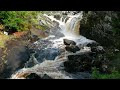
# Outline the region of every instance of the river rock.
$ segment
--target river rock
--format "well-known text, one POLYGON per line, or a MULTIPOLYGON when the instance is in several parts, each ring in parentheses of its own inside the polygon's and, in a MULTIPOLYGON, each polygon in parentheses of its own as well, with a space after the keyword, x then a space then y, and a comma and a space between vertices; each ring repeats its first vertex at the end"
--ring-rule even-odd
POLYGON ((103 47, 102 46, 98 46, 96 47, 92 47, 91 50, 92 52, 101 53, 101 54, 105 53, 105 51, 103 47))
POLYGON ((35 73, 31 73, 30 75, 26 76, 26 79, 53 79, 51 77, 46 74, 45 74, 42 76, 40 76, 35 73))
POLYGON ((64 39, 63 40, 64 44, 67 45, 71 45, 69 44, 76 45, 76 43, 72 40, 64 39))
POLYGON ((51 77, 46 74, 45 73, 43 77, 40 78, 43 79, 53 79, 51 77))
POLYGON ((92 47, 96 47, 100 44, 96 42, 92 42, 94 43, 89 43, 85 46, 92 47))
POLYGON ((105 49, 101 46, 100 47, 99 43, 95 42, 91 43, 90 43, 86 45, 86 46, 90 47, 92 52, 101 53, 105 53, 105 49))
POLYGON ((31 73, 30 75, 26 76, 26 79, 40 79, 42 78, 35 73, 31 73))
POLYGON ((53 18, 57 18, 55 19, 60 20, 61 16, 58 14, 53 16, 55 17, 53 18))
POLYGON ((82 54, 80 55, 69 55, 68 57, 68 61, 64 62, 65 70, 69 72, 73 72, 84 71, 90 71, 92 66, 91 62, 92 64, 92 56, 91 58, 89 54, 82 54))
POLYGON ((69 51, 75 53, 75 52, 80 50, 78 46, 72 45, 68 46, 65 47, 66 51, 69 51))
POLYGON ((39 63, 43 62, 44 59, 51 60, 53 60, 60 54, 59 49, 53 48, 48 48, 46 49, 39 50, 35 51, 38 53, 35 54, 35 58, 39 61, 37 62, 41 62, 39 63))

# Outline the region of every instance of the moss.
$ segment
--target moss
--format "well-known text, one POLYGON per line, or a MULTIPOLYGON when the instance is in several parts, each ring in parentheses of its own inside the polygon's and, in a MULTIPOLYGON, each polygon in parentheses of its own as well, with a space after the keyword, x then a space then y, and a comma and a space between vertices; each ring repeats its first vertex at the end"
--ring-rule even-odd
POLYGON ((109 74, 105 74, 101 73, 95 68, 94 67, 92 74, 92 79, 120 79, 120 72, 116 70, 114 70, 109 74))

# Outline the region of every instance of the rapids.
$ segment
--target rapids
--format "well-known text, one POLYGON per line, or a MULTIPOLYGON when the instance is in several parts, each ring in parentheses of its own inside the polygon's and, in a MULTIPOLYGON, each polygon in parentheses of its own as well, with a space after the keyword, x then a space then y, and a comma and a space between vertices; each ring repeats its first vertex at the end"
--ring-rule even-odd
MULTIPOLYGON (((26 73, 30 74, 31 73, 35 73, 40 76, 42 76, 45 74, 46 74, 52 78, 55 79, 81 79, 90 78, 90 74, 86 72, 69 73, 64 70, 64 66, 63 64, 66 60, 67 62, 67 56, 72 53, 65 51, 65 46, 63 42, 63 39, 67 39, 75 41, 77 45, 85 45, 89 43, 95 42, 95 41, 87 39, 86 37, 80 35, 79 31, 80 29, 80 20, 82 19, 82 15, 83 15, 82 11, 80 12, 74 13, 74 11, 66 12, 60 11, 62 12, 56 12, 59 13, 60 18, 59 20, 52 15, 44 14, 44 16, 50 19, 52 23, 53 21, 57 23, 58 23, 58 28, 54 30, 52 28, 50 31, 50 35, 47 37, 39 40, 33 43, 34 45, 38 47, 38 50, 34 52, 36 53, 31 54, 29 61, 27 61, 24 68, 17 71, 13 74, 11 75, 10 79, 25 79, 25 77, 24 77, 26 73), (64 13, 67 13, 67 15, 62 14, 64 13), (31 64, 32 62, 32 66, 31 64)), ((89 52, 91 50, 87 48, 83 48, 83 49, 75 53, 89 52)), ((53 11, 52 13, 54 13, 53 11)))

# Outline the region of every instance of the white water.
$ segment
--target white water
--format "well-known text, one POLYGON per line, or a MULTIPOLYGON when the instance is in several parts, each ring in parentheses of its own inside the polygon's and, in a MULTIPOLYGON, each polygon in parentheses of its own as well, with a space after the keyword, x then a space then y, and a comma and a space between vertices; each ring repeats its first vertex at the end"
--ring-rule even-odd
POLYGON ((65 35, 65 37, 61 37, 61 38, 54 40, 50 40, 52 41, 56 44, 58 44, 54 46, 58 46, 59 44, 63 44, 63 39, 67 39, 75 41, 77 45, 81 44, 85 44, 95 42, 95 41, 88 39, 85 37, 80 35, 79 33, 80 25, 80 21, 82 18, 82 12, 79 13, 75 15, 71 15, 71 13, 69 16, 69 14, 65 17, 70 17, 69 18, 65 24, 65 20, 66 18, 62 21, 62 17, 63 18, 62 16, 60 20, 58 20, 55 18, 53 17, 55 16, 49 16, 46 14, 43 15, 51 19, 51 21, 55 21, 59 23, 59 27, 61 28, 61 32, 65 35))
MULTIPOLYGON (((83 79, 85 77, 81 75, 83 73, 75 74, 71 74, 64 71, 63 62, 64 62, 68 59, 65 57, 70 53, 64 52, 62 54, 56 57, 54 61, 49 60, 45 60, 45 61, 34 66, 30 68, 24 68, 18 71, 10 77, 12 78, 10 79, 25 79, 25 75, 31 73, 35 73, 39 75, 40 76, 44 75, 45 74, 46 74, 53 78, 54 79, 75 79, 76 76, 78 80, 79 79, 83 79)), ((43 15, 47 17, 52 20, 50 21, 55 21, 59 23, 59 27, 61 28, 61 31, 59 31, 65 35, 65 37, 61 37, 61 38, 53 40, 54 39, 51 39, 49 40, 53 42, 52 48, 57 48, 64 49, 65 45, 63 43, 63 39, 67 39, 75 41, 77 45, 81 44, 82 45, 89 43, 96 42, 92 40, 90 40, 88 39, 83 36, 79 35, 79 31, 78 33, 80 26, 80 21, 82 18, 82 12, 75 15, 68 14, 66 17, 70 17, 69 18, 65 24, 65 18, 62 22, 62 16, 60 20, 58 20, 52 16, 49 16, 46 14, 43 15)), ((77 53, 86 52, 90 51, 90 49, 86 47, 84 47, 84 48, 80 50, 81 51, 77 53)), ((46 39, 51 38, 56 36, 53 35, 48 36, 50 37, 44 38, 46 39)), ((36 42, 34 43, 38 43, 40 42, 36 42)))

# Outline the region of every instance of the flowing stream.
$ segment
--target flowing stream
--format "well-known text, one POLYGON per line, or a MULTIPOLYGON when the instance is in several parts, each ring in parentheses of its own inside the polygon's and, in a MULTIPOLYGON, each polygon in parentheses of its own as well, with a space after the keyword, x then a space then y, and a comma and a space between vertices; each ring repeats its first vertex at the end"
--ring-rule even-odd
MULTIPOLYGON (((62 15, 61 12, 63 11, 59 12, 58 11, 60 18, 58 19, 53 16, 55 15, 51 15, 45 14, 43 15, 51 20, 51 22, 55 22, 58 23, 58 28, 55 28, 55 30, 50 29, 50 35, 47 37, 39 40, 35 42, 34 43, 35 47, 36 45, 38 50, 36 50, 31 56, 29 60, 30 61, 27 61, 24 68, 17 71, 13 74, 11 75, 10 79, 25 79, 25 76, 26 74, 35 73, 40 76, 42 77, 45 73, 46 74, 52 78, 55 79, 81 79, 90 78, 90 74, 86 72, 69 73, 64 70, 64 66, 63 64, 66 60, 67 62, 67 56, 73 53, 65 51, 65 46, 63 42, 63 39, 67 39, 72 40, 76 42, 76 45, 85 45, 89 43, 96 42, 88 39, 83 36, 81 36, 79 32, 80 28, 80 21, 82 18, 82 12, 74 13, 73 11, 69 12, 67 12, 67 15, 62 15)), ((88 48, 84 48, 74 54, 88 52, 91 50, 88 48)))

